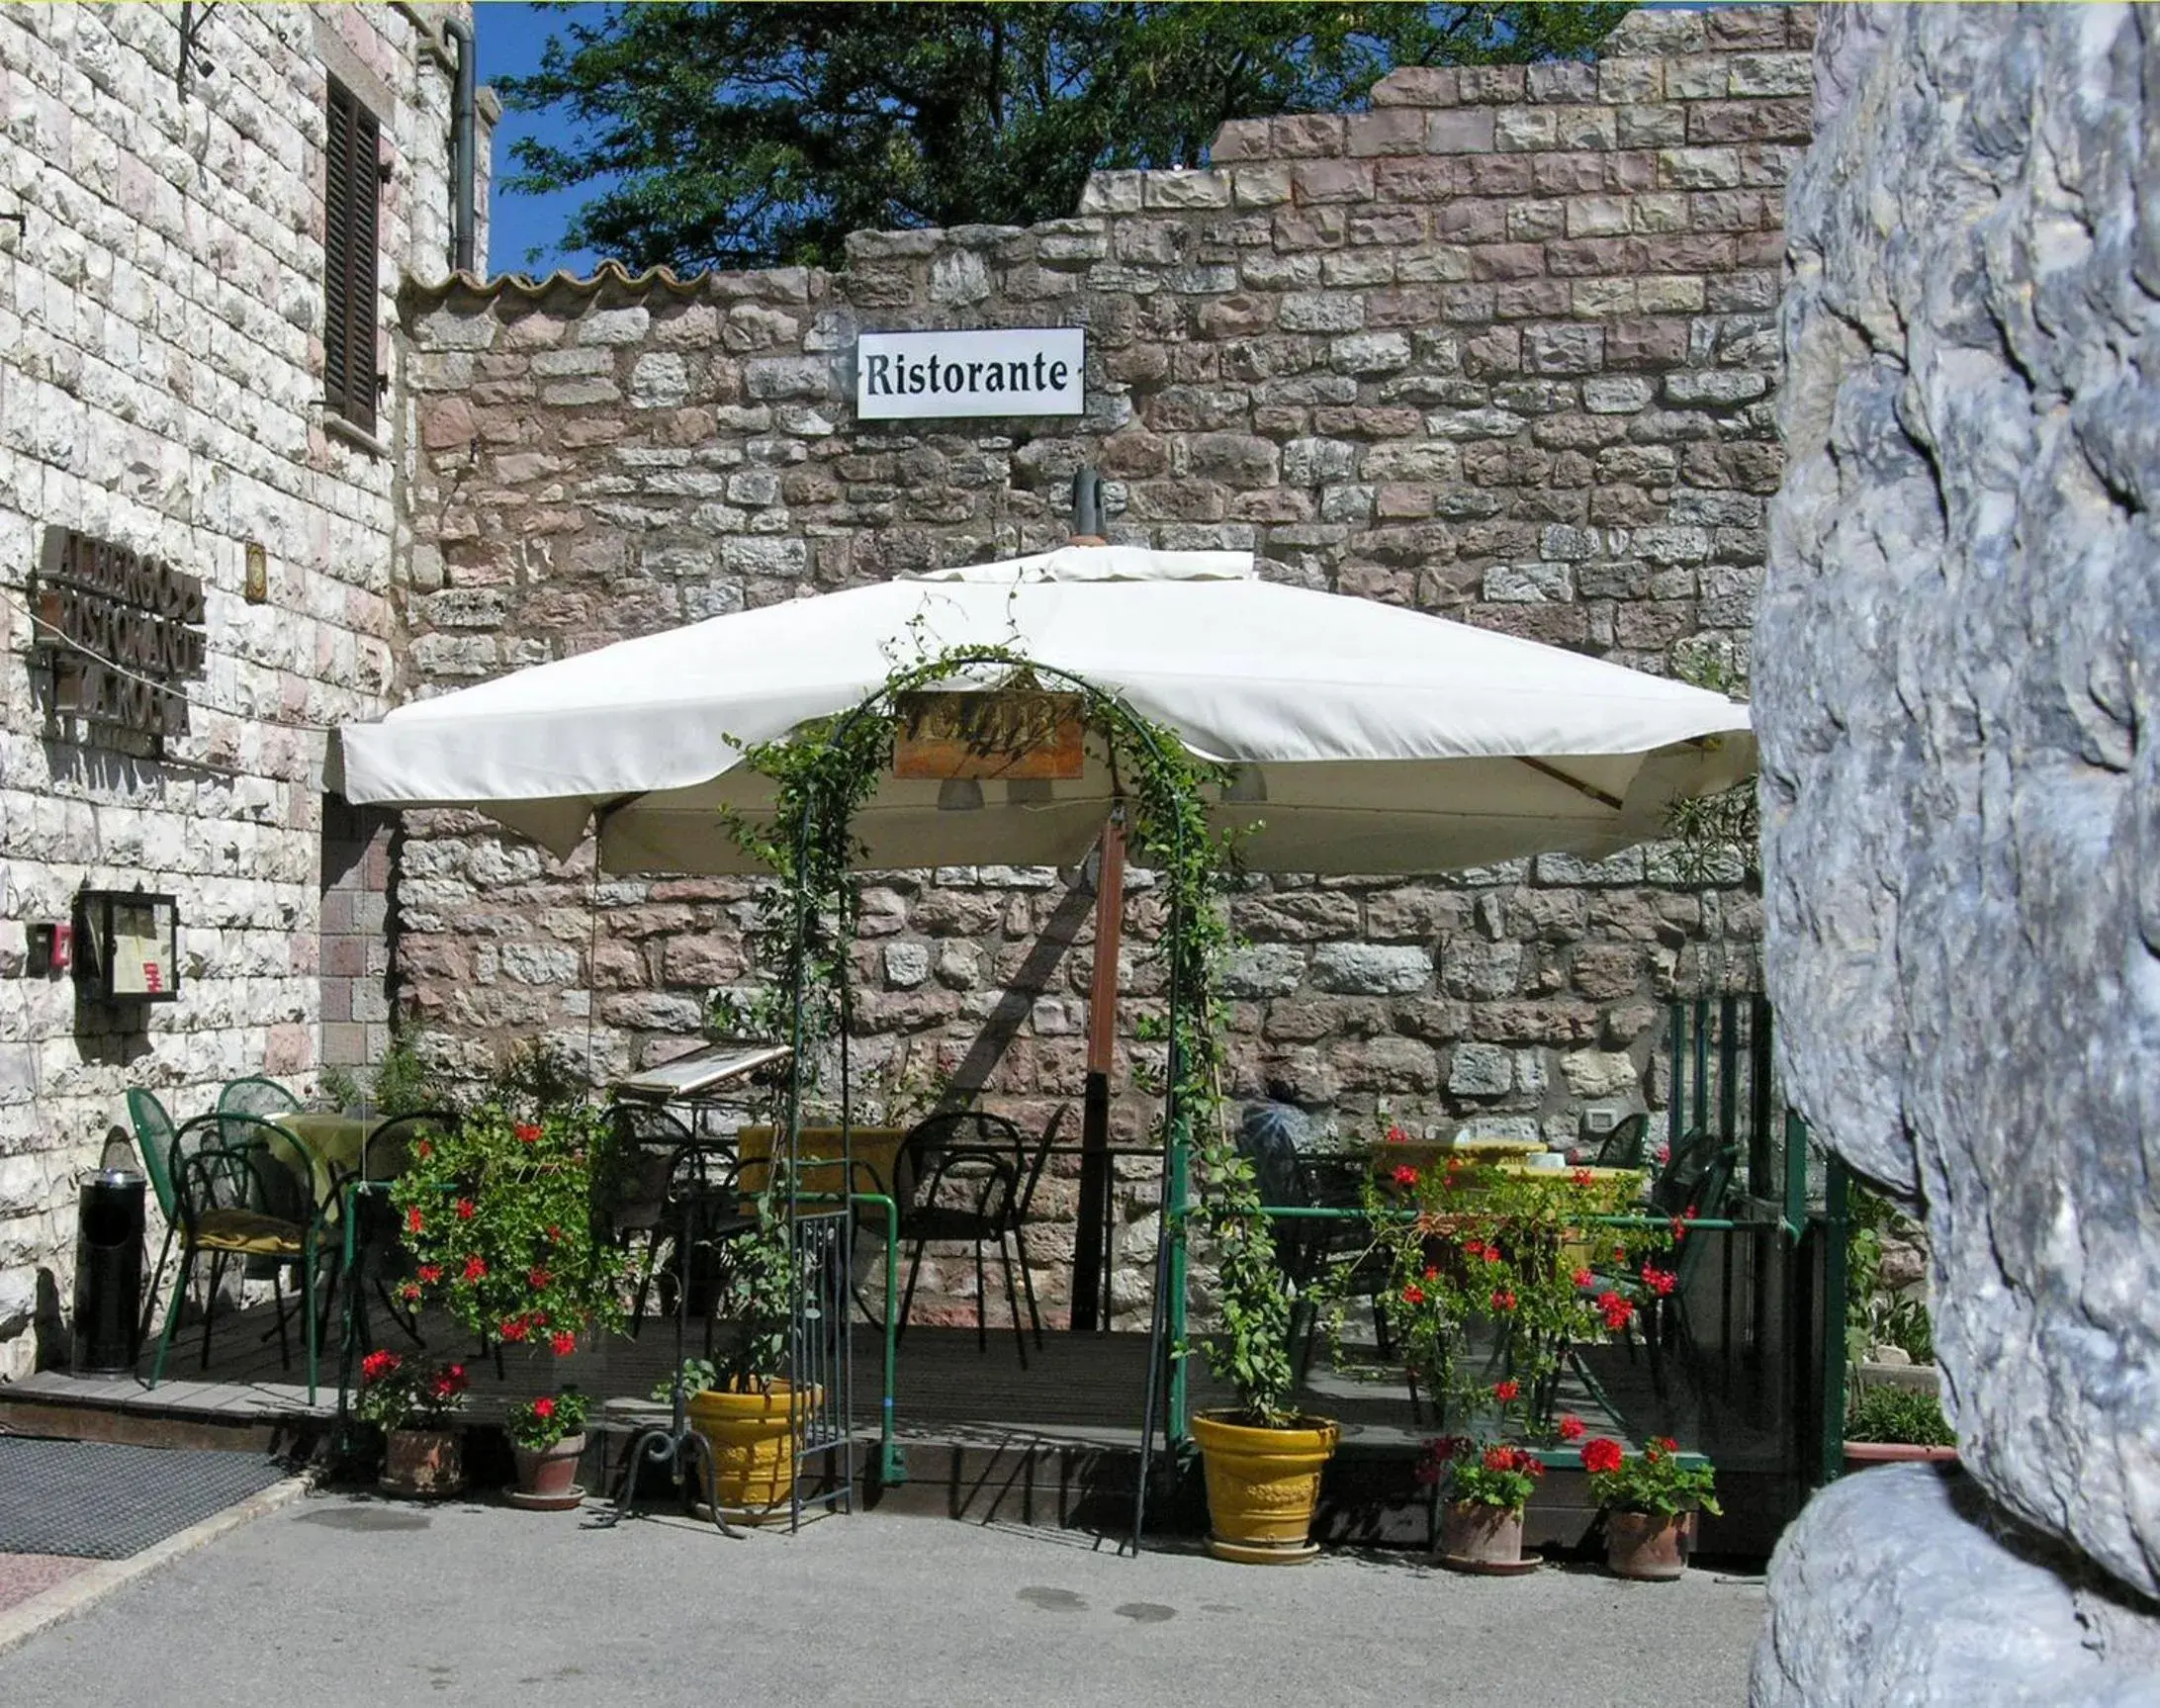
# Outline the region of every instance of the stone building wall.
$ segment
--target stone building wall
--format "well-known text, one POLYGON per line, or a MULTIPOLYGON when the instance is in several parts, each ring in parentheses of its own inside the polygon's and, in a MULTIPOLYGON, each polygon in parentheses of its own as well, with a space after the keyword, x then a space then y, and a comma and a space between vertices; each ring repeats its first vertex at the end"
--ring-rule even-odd
MULTIPOLYGON (((697 617, 1063 541, 1074 467, 1105 474, 1114 537, 1171 548, 1251 548, 1268 577, 1416 608, 1665 672, 1696 656, 1744 660, 1779 453, 1765 401, 1774 381, 1782 183, 1809 131, 1811 12, 1737 9, 1634 16, 1595 65, 1396 71, 1364 113, 1226 125, 1208 170, 1097 175, 1075 217, 1031 227, 857 234, 845 270, 507 282, 412 291, 405 306, 418 464, 402 691, 421 694, 697 617), (860 329, 1053 324, 1088 329, 1087 413, 1077 420, 857 422, 852 348, 860 329)), ((1239 898, 1233 1092, 1281 1074, 1355 1129, 1385 1101, 1399 1118, 1576 1135, 1584 1100, 1659 1101, 1653 1045, 1664 996, 1755 987, 1756 901, 1743 887, 1676 888, 1668 852, 1652 848, 1592 866, 1554 856, 1428 882, 1277 880, 1239 898)), ((605 1075, 684 1047, 715 990, 756 978, 741 938, 744 883, 593 876, 456 815, 410 816, 396 891, 400 984, 446 1065, 477 1073, 510 1040, 549 1034, 605 1075)), ((979 866, 873 882, 858 955, 865 1055, 934 1065, 1036 1124, 1081 1092, 1091 905, 1071 873, 979 866)), ((1144 890, 1127 907, 1141 943, 1152 924, 1144 890)), ((1147 996, 1150 970, 1135 949, 1126 988, 1147 996)))
POLYGON ((317 958, 322 725, 382 708, 394 677, 391 573, 401 446, 364 444, 325 425, 321 401, 325 64, 382 114, 388 177, 382 192, 380 341, 389 356, 395 281, 443 275, 448 258, 450 66, 439 24, 464 7, 220 7, 206 20, 199 50, 215 67, 179 85, 177 7, 12 5, 0 10, 0 1378, 30 1369, 38 1297, 68 1297, 77 1172, 96 1161, 131 1085, 153 1088, 178 1120, 210 1108, 225 1079, 262 1071, 307 1088, 319 1060, 317 958), (160 760, 51 718, 27 662, 34 635, 23 600, 48 526, 69 528, 160 560, 205 584, 206 671, 187 690, 192 728, 160 760), (183 921, 181 999, 148 1012, 79 1005, 67 978, 25 976, 27 927, 64 920, 83 885, 173 892, 183 921), (267 599, 243 598, 245 549, 266 550, 267 599))

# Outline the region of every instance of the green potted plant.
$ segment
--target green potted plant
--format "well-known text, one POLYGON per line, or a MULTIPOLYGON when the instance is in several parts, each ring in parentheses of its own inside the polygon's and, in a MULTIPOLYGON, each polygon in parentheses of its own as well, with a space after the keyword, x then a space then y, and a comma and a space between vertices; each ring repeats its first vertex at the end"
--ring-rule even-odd
POLYGON ((1217 1124, 1215 1137, 1200 1151, 1204 1194, 1198 1218, 1212 1238, 1216 1267, 1215 1295, 1218 1326, 1202 1346, 1210 1368, 1236 1391, 1235 1408, 1194 1414, 1190 1425, 1202 1456, 1210 1516, 1209 1548, 1216 1557, 1241 1563, 1276 1564, 1309 1560, 1319 1552, 1309 1535, 1323 1469, 1336 1447, 1340 1433, 1335 1421, 1302 1415, 1295 1404, 1296 1373, 1290 1348, 1293 1291, 1278 1259, 1275 1235, 1262 1207, 1253 1167, 1217 1124))
POLYGON ((1510 1574, 1536 1569, 1537 1560, 1522 1557, 1523 1514, 1545 1468, 1536 1452, 1514 1444, 1458 1436, 1433 1440, 1418 1468, 1419 1481, 1438 1487, 1442 1501, 1438 1551, 1440 1563, 1454 1570, 1486 1574, 1510 1574))
POLYGON ((1847 1411, 1844 1435, 1844 1456, 1847 1472, 1883 1463, 1912 1462, 1953 1463, 1957 1456, 1956 1438, 1934 1393, 1887 1383, 1868 1383, 1857 1388, 1847 1411))
POLYGON ((585 1442, 584 1428, 588 1412, 588 1399, 576 1385, 566 1385, 558 1393, 541 1395, 511 1407, 506 1416, 506 1430, 512 1445, 519 1483, 509 1496, 512 1504, 533 1509, 552 1510, 576 1508, 585 1492, 575 1481, 585 1442))
POLYGON ((726 1320, 715 1363, 692 1359, 684 1366, 688 1420, 710 1447, 718 1505, 723 1515, 755 1524, 779 1519, 790 1507, 798 1450, 809 1419, 824 1395, 815 1385, 797 1390, 788 1379, 790 1340, 800 1277, 787 1219, 786 1169, 772 1167, 756 1201, 757 1225, 726 1241, 715 1313, 726 1320))
POLYGON ((468 1381, 463 1364, 432 1364, 378 1349, 363 1358, 355 1413, 384 1432, 387 1463, 379 1484, 388 1492, 416 1497, 438 1497, 458 1493, 465 1486, 461 1436, 450 1420, 461 1407, 468 1381))
POLYGON ((609 1187, 613 1143, 601 1111, 578 1101, 520 1109, 496 1094, 486 1099, 451 1127, 414 1143, 407 1167, 391 1188, 404 1243, 413 1259, 416 1284, 483 1340, 571 1355, 587 1329, 621 1327, 624 1255, 603 1235, 601 1212, 609 1187))
POLYGON ((1600 1437, 1585 1442, 1579 1452, 1592 1494, 1604 1516, 1608 1569, 1618 1576, 1647 1580, 1671 1580, 1683 1574, 1697 1511, 1723 1512, 1714 1494, 1714 1469, 1705 1461, 1683 1462, 1672 1437, 1655 1437, 1636 1454, 1628 1454, 1617 1441, 1600 1437))

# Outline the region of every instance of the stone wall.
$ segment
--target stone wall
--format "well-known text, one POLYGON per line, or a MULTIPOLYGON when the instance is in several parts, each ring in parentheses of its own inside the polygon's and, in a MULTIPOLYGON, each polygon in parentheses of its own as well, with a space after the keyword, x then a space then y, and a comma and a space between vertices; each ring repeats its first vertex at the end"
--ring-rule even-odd
POLYGON ((2144 8, 1839 8, 1823 40, 1824 127, 1793 186, 1782 422, 1790 463, 1777 502, 1757 650, 1770 987, 1789 1091, 1827 1143, 1924 1208, 1931 1240, 1935 1345, 1969 1489, 1873 1473, 1819 1497, 1780 1543, 1755 1700, 1825 1705, 2024 1695, 2058 1703, 2160 1701, 2160 1345, 2156 959, 2160 941, 2150 666, 2156 650, 2152 305, 2160 290, 2151 213, 2160 126, 2154 19, 2144 8))
MULTIPOLYGON (((507 282, 413 291, 405 306, 419 464, 410 584, 404 687, 422 694, 663 626, 903 573, 1061 543, 1075 466, 1104 472, 1115 537, 1168 547, 1250 547, 1267 576, 1441 614, 1665 672, 1693 657, 1744 658, 1779 453, 1770 420, 1782 181, 1809 131, 1809 11, 1638 14, 1594 65, 1397 71, 1375 88, 1371 112, 1226 125, 1207 171, 1099 174, 1076 217, 1032 227, 857 234, 845 271, 507 282), (851 357, 858 329, 1074 324, 1089 330, 1087 414, 1075 421, 856 422, 851 357)), ((1631 1107, 1663 1097, 1651 1051, 1663 996, 1755 986, 1756 902, 1741 887, 1675 888, 1668 852, 1652 848, 1588 867, 1569 857, 1522 861, 1441 882, 1276 881, 1239 899, 1233 1091, 1278 1073, 1358 1128, 1383 1101, 1406 1119, 1576 1136, 1584 1099, 1631 1107)), ((399 880, 400 982, 449 1065, 479 1072, 507 1040, 548 1033, 608 1076, 696 1034, 710 990, 753 977, 739 934, 743 884, 612 878, 597 884, 470 819, 412 817, 399 880)), ((985 867, 911 874, 872 887, 860 953, 867 1051, 936 1062, 1035 1121, 1081 1090, 1090 906, 1069 873, 985 867)), ((1144 999, 1150 973, 1136 951, 1125 983, 1144 999)), ((1142 943, 1152 920, 1142 893, 1127 918, 1142 943)))
POLYGON ((450 65, 435 7, 220 7, 206 22, 200 49, 216 68, 178 87, 177 7, 10 5, 0 15, 0 1378, 30 1368, 30 1317, 45 1274, 61 1300, 70 1288, 76 1172, 96 1161, 130 1085, 152 1087, 179 1119, 209 1108, 225 1078, 264 1071, 306 1088, 318 1062, 317 914, 322 725, 381 709, 394 675, 389 592, 399 447, 364 445, 326 428, 320 404, 324 62, 385 115, 381 319, 402 271, 439 278, 448 254, 450 65), (161 760, 119 751, 50 720, 27 665, 33 634, 22 600, 46 528, 58 526, 135 549, 204 583, 208 668, 190 689, 192 730, 161 760), (67 979, 24 977, 27 925, 65 920, 82 885, 172 891, 184 922, 181 999, 139 1018, 78 1005, 67 979), (267 550, 267 600, 250 604, 241 592, 246 546, 267 550))

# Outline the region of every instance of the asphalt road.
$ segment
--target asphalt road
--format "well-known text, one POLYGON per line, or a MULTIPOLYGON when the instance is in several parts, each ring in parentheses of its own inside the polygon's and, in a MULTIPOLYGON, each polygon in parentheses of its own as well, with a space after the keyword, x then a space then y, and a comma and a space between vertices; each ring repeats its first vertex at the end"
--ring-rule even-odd
POLYGON ((1125 1559, 1070 1533, 980 1527, 920 1517, 862 1515, 734 1542, 682 1520, 644 1517, 607 1529, 585 1514, 539 1514, 467 1504, 427 1509, 338 1494, 313 1496, 261 1517, 0 1657, 0 1702, 16 1708, 92 1703, 692 1704, 729 1700, 893 1708, 1115 1702, 1121 1708, 1362 1704, 1740 1705, 1764 1599, 1759 1583, 1698 1571, 1674 1585, 1631 1584, 1571 1567, 1503 1580, 1454 1576, 1404 1555, 1332 1555, 1303 1569, 1240 1568, 1183 1552, 1125 1559))

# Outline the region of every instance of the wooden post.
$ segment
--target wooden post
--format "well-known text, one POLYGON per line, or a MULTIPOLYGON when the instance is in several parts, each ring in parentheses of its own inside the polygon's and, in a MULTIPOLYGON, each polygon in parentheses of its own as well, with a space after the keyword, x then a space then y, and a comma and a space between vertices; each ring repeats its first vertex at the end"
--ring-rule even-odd
POLYGON ((1094 966, 1090 997, 1087 1064, 1070 1327, 1087 1333, 1110 1327, 1108 1277, 1112 1167, 1109 1145, 1110 1083, 1117 1032, 1118 976, 1124 893, 1124 828, 1121 808, 1105 826, 1099 846, 1094 966))

